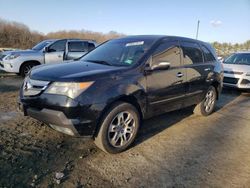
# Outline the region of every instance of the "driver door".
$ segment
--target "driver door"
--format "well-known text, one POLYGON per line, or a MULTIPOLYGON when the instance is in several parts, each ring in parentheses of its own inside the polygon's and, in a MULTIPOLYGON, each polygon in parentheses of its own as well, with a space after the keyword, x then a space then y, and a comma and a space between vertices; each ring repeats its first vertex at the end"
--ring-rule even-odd
POLYGON ((147 88, 149 108, 149 112, 154 114, 158 114, 174 110, 181 108, 184 101, 185 95, 185 88, 186 76, 185 69, 181 63, 181 52, 180 47, 178 41, 168 41, 166 40, 161 43, 155 51, 152 56, 151 63, 151 67, 163 62, 171 63, 168 69, 162 70, 153 70, 147 74, 147 88))
POLYGON ((48 47, 48 49, 45 53, 44 55, 45 57, 45 63, 59 63, 63 61, 64 61, 65 49, 66 44, 66 40, 61 40, 57 41, 48 47))

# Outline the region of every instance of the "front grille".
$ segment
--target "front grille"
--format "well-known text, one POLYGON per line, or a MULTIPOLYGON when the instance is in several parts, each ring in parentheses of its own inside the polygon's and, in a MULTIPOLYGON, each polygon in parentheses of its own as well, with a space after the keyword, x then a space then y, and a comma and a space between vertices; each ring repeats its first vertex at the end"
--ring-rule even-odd
POLYGON ((242 85, 245 85, 250 84, 250 81, 246 79, 243 79, 241 82, 242 85))
POLYGON ((34 96, 39 94, 46 89, 49 83, 48 81, 43 81, 30 79, 28 76, 27 78, 25 78, 23 85, 23 95, 26 96, 34 96))
POLYGON ((239 79, 235 78, 228 77, 224 77, 223 82, 226 83, 233 84, 237 84, 239 79))
POLYGON ((229 74, 242 75, 243 73, 244 72, 231 71, 224 71, 224 73, 229 74))

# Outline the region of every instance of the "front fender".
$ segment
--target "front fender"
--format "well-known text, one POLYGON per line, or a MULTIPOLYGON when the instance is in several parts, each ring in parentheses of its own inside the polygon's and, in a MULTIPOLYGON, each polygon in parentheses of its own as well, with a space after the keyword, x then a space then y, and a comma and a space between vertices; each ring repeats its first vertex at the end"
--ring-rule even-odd
POLYGON ((108 80, 100 80, 96 83, 90 88, 80 96, 79 96, 77 100, 84 105, 89 104, 89 105, 94 104, 104 104, 107 106, 118 100, 127 98, 134 99, 140 106, 144 113, 146 106, 146 82, 144 77, 137 77, 139 76, 133 77, 134 76, 126 78, 125 78, 118 80, 113 79, 115 78, 111 78, 108 80))

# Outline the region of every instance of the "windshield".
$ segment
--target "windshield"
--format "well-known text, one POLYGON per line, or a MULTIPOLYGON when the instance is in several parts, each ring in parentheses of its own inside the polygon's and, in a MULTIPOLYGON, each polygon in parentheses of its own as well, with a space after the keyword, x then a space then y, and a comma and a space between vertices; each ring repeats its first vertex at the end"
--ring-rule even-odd
POLYGON ((46 46, 52 42, 53 41, 43 41, 39 43, 32 48, 32 50, 38 51, 41 50, 46 46))
POLYGON ((138 61, 146 52, 151 46, 152 45, 154 41, 152 40, 147 40, 125 39, 118 39, 116 40, 112 40, 103 44, 97 48, 81 58, 81 60, 86 61, 103 64, 114 66, 130 66, 138 62, 138 61))
POLYGON ((241 64, 250 65, 250 53, 240 53, 238 54, 234 54, 228 57, 224 62, 224 63, 229 64, 241 64))

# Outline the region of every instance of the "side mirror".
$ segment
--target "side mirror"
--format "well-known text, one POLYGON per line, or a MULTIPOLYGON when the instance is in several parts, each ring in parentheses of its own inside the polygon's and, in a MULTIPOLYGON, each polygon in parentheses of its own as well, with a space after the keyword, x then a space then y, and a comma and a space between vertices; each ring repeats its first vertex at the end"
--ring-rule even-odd
POLYGON ((49 52, 49 47, 47 45, 44 49, 44 52, 49 52))
POLYGON ((157 64, 152 66, 151 69, 154 70, 165 70, 169 69, 170 65, 170 62, 160 62, 157 64))

